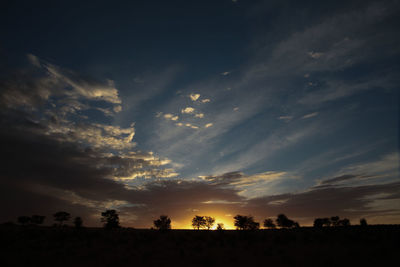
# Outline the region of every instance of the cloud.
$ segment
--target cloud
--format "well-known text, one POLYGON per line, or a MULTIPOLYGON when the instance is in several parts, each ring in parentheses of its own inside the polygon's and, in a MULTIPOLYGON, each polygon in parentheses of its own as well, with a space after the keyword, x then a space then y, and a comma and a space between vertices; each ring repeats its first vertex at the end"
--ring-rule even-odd
POLYGON ((132 140, 135 134, 135 130, 133 126, 126 128, 122 128, 118 126, 105 125, 96 123, 78 124, 68 121, 64 121, 61 123, 55 123, 49 122, 44 133, 45 134, 52 136, 60 142, 73 142, 85 145, 89 145, 95 148, 99 148, 106 149, 104 148, 117 149, 127 149, 132 148, 136 145, 132 140))
POLYGON ((192 101, 197 101, 199 99, 200 95, 201 94, 190 94, 190 96, 189 96, 192 101))
POLYGON ((113 109, 115 113, 118 113, 122 111, 122 106, 121 105, 117 105, 116 107, 115 105, 113 109))
POLYGON ((173 171, 175 170, 171 169, 153 169, 151 170, 136 171, 131 174, 132 175, 126 176, 119 176, 114 178, 114 180, 118 181, 122 181, 124 182, 137 179, 139 177, 146 178, 144 179, 149 179, 154 177, 161 178, 170 178, 175 177, 179 175, 180 174, 173 171))
POLYGON ((286 172, 281 172, 267 171, 269 172, 257 173, 259 174, 250 175, 243 177, 239 180, 231 183, 231 185, 233 185, 237 187, 242 187, 254 185, 258 184, 261 182, 269 182, 277 180, 287 176, 289 174, 286 172))
MULTIPOLYGON (((57 105, 57 115, 53 111, 53 116, 64 117, 70 114, 78 114, 91 109, 100 111, 106 116, 113 116, 122 110, 121 101, 118 95, 118 92, 112 80, 98 81, 89 77, 85 77, 73 71, 62 68, 44 61, 33 55, 29 54, 27 57, 35 69, 29 68, 24 71, 17 70, 6 78, 0 81, 3 91, 0 97, 0 102, 6 107, 33 111, 43 107, 46 103, 53 107, 57 105), (97 106, 98 102, 105 102, 110 107, 97 106)), ((50 107, 48 107, 46 112, 51 113, 50 107)), ((82 119, 85 116, 81 114, 82 119)))
MULTIPOLYGON (((89 109, 98 110, 105 113, 111 113, 113 109, 94 106, 89 102, 82 102, 81 99, 92 100, 92 95, 71 93, 71 89, 65 88, 65 84, 46 73, 24 73, 16 72, 13 79, 0 80, 0 84, 7 85, 0 94, 0 100, 9 103, 0 107, 0 120, 2 124, 0 132, 0 144, 7 159, 4 163, 8 166, 2 169, 1 204, 11 205, 20 214, 30 214, 39 213, 49 216, 57 210, 66 210, 83 217, 88 224, 97 225, 98 217, 95 222, 91 219, 94 214, 100 215, 100 209, 108 208, 139 207, 141 204, 130 187, 137 179, 170 179, 179 175, 170 166, 174 164, 169 159, 156 157, 152 152, 135 151, 133 139, 135 132, 134 122, 128 128, 82 118, 81 111, 89 109), (23 95, 31 102, 17 101, 12 96, 23 95), (37 112, 30 112, 26 109, 29 102, 29 108, 34 108, 37 112), (43 90, 50 94, 37 94, 43 90), (32 98, 24 92, 32 92, 32 98), (57 86, 47 86, 53 84, 57 86)), ((1 216, 2 221, 5 215, 9 221, 16 218, 7 217, 16 214, 9 208, 7 214, 1 216)), ((45 64, 37 60, 35 64, 41 66, 45 64)), ((104 94, 102 98, 106 103, 108 98, 104 94)), ((119 109, 120 104, 113 107, 119 109)), ((37 59, 31 56, 31 61, 37 59)))
POLYGON ((207 103, 211 101, 210 99, 202 99, 201 102, 203 103, 207 103))
POLYGON ((211 182, 214 184, 221 185, 227 185, 239 180, 240 179, 244 177, 244 175, 242 172, 236 171, 234 172, 225 173, 221 175, 214 175, 204 176, 200 176, 200 178, 206 181, 211 182))
POLYGON ((383 218, 388 215, 395 215, 397 219, 400 219, 400 209, 392 205, 383 205, 373 206, 383 200, 400 200, 400 195, 398 194, 400 187, 400 183, 396 182, 394 183, 349 187, 339 187, 317 188, 298 193, 262 197, 249 200, 248 206, 256 209, 255 213, 263 212, 267 211, 267 216, 274 216, 279 213, 283 213, 289 216, 298 218, 301 222, 311 225, 314 218, 319 217, 328 217, 336 215, 357 220, 361 217, 367 217, 380 216, 383 218))
POLYGON ((198 129, 199 127, 194 125, 190 123, 186 123, 185 126, 193 129, 198 129))
POLYGON ((293 116, 279 116, 278 118, 279 120, 283 120, 287 122, 291 121, 293 118, 293 116))
POLYGON ((355 175, 351 174, 345 174, 347 175, 343 175, 336 177, 321 181, 321 185, 329 185, 336 184, 349 181, 351 180, 358 179, 367 178, 368 176, 355 175))
POLYGON ((313 124, 306 127, 297 128, 296 126, 291 126, 289 123, 288 126, 283 128, 279 128, 272 132, 268 137, 257 142, 253 142, 251 146, 245 147, 234 159, 229 162, 223 163, 215 167, 214 171, 228 172, 233 170, 242 169, 247 169, 260 162, 265 161, 279 151, 298 143, 322 131, 322 127, 313 124))
POLYGON ((198 118, 203 118, 204 116, 204 114, 203 113, 202 113, 195 114, 195 117, 198 118))
POLYGON ((316 112, 312 112, 314 113, 305 114, 307 115, 302 116, 302 119, 305 119, 314 117, 318 115, 320 113, 316 112))
POLYGON ((250 199, 275 193, 274 190, 278 184, 291 179, 296 178, 296 176, 287 172, 270 171, 248 175, 247 175, 242 172, 237 171, 233 172, 230 172, 220 175, 198 176, 203 180, 207 182, 211 183, 215 185, 234 188, 236 190, 238 190, 238 194, 246 198, 246 199, 250 199))
POLYGON ((190 114, 194 112, 196 110, 194 108, 190 107, 186 107, 186 108, 181 110, 181 113, 186 114, 190 114))
POLYGON ((321 52, 316 52, 310 51, 312 52, 308 52, 308 54, 311 58, 316 59, 322 58, 321 57, 325 54, 321 52))
POLYGON ((270 181, 282 178, 284 176, 288 174, 285 172, 275 172, 271 171, 249 175, 245 175, 243 172, 237 171, 233 172, 230 172, 219 175, 199 176, 202 180, 210 182, 217 185, 223 185, 244 186, 253 185, 258 182, 263 181, 270 181))
POLYGON ((108 79, 106 84, 97 82, 97 81, 88 79, 81 76, 75 72, 58 67, 58 66, 44 62, 40 65, 47 70, 49 74, 57 80, 66 84, 70 85, 73 89, 73 91, 65 91, 66 95, 73 98, 76 97, 82 97, 87 99, 96 100, 100 100, 108 102, 115 104, 120 104, 121 100, 118 95, 118 90, 115 88, 114 81, 108 79))
POLYGON ((203 127, 208 128, 213 126, 213 123, 208 123, 203 127))
POLYGON ((239 110, 239 107, 235 107, 234 109, 233 107, 233 111, 235 111, 235 112, 239 110))
POLYGON ((177 121, 179 118, 179 116, 168 113, 166 114, 164 114, 164 118, 168 120, 177 121))
POLYGON ((32 65, 36 66, 34 67, 40 67, 38 68, 42 67, 41 64, 41 63, 38 57, 34 55, 30 54, 27 54, 28 59, 32 65))
POLYGON ((221 75, 226 76, 230 74, 230 72, 222 72, 221 75))
POLYGON ((315 105, 320 104, 331 101, 334 101, 357 94, 368 90, 372 90, 383 86, 387 88, 387 89, 394 88, 395 80, 396 78, 391 74, 376 76, 372 73, 370 76, 360 80, 356 82, 342 81, 338 80, 330 80, 326 81, 324 86, 316 90, 301 97, 298 101, 298 103, 306 105, 315 105))
POLYGON ((352 164, 344 168, 337 173, 340 175, 351 173, 356 173, 364 175, 368 174, 369 175, 384 178, 394 179, 398 178, 399 174, 399 168, 400 156, 398 152, 393 152, 382 156, 376 160, 366 162, 362 163, 352 164))

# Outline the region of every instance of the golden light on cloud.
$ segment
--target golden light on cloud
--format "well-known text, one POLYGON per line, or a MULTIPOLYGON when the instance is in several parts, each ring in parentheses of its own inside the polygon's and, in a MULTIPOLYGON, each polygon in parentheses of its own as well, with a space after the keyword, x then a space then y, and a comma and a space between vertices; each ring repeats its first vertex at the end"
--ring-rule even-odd
POLYGON ((204 116, 204 114, 202 113, 198 113, 200 114, 196 114, 195 117, 198 118, 203 118, 204 116))
POLYGON ((213 126, 213 123, 209 123, 207 124, 203 127, 208 128, 213 126))
POLYGON ((174 121, 177 121, 179 118, 179 116, 174 116, 173 114, 167 113, 169 114, 164 114, 164 118, 167 119, 174 121))
POLYGON ((190 124, 191 123, 186 123, 185 126, 193 129, 197 129, 200 127, 190 124))
POLYGON ((186 107, 186 108, 181 110, 181 113, 186 114, 184 113, 188 114, 192 113, 196 110, 194 108, 190 107, 186 107))
POLYGON ((200 95, 201 94, 190 94, 190 97, 192 101, 197 101, 199 99, 200 95))

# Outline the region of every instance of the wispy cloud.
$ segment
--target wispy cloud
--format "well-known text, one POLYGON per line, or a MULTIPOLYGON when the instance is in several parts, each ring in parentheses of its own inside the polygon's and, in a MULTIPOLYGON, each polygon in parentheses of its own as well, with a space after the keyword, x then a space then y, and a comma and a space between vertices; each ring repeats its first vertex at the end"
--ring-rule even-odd
POLYGON ((279 120, 283 120, 287 122, 291 121, 293 118, 293 116, 279 116, 278 118, 279 120))
POLYGON ((118 91, 115 87, 114 81, 108 80, 106 84, 103 84, 80 77, 77 73, 72 71, 63 69, 55 65, 47 63, 42 61, 38 58, 33 55, 28 55, 31 61, 36 67, 40 62, 40 67, 45 68, 52 77, 71 86, 75 90, 71 91, 63 91, 67 96, 74 97, 83 97, 89 99, 106 101, 115 104, 120 104, 121 100, 118 95, 118 91))
POLYGON ((295 177, 293 175, 286 172, 267 171, 267 172, 252 174, 254 175, 247 175, 242 172, 236 171, 220 175, 198 176, 203 180, 212 184, 220 186, 229 186, 237 190, 239 195, 246 197, 248 199, 270 194, 273 193, 276 187, 273 183, 281 182, 288 179, 292 179, 295 177))
POLYGON ((311 51, 312 52, 308 52, 308 54, 311 58, 316 59, 322 58, 321 57, 325 54, 321 52, 317 52, 311 51))
POLYGON ((307 114, 303 116, 302 115, 302 119, 306 119, 314 117, 318 115, 320 113, 318 112, 315 112, 307 114))
POLYGON ((203 127, 208 128, 213 126, 213 123, 208 123, 203 127))

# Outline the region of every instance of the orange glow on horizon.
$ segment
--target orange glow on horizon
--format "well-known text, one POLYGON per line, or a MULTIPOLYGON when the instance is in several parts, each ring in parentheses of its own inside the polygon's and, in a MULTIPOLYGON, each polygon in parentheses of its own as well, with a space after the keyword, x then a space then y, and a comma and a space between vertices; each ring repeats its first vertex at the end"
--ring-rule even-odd
MULTIPOLYGON (((218 223, 220 223, 224 224, 224 229, 228 230, 232 230, 235 229, 233 216, 219 215, 207 214, 205 215, 199 214, 196 215, 203 216, 210 216, 214 218, 215 222, 211 230, 216 230, 218 223)), ((183 221, 175 221, 173 219, 171 223, 172 229, 192 229, 193 231, 192 222, 194 215, 191 217, 189 217, 183 221)))

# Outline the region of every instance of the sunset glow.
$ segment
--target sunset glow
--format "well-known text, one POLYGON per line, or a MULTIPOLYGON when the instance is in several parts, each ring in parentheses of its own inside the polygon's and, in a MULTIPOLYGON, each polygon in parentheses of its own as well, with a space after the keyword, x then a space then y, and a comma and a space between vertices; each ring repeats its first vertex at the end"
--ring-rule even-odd
POLYGON ((215 217, 214 230, 220 222, 227 229, 234 229, 235 215, 251 216, 262 227, 264 220, 283 213, 302 226, 311 226, 316 218, 342 217, 356 224, 362 218, 377 224, 400 224, 399 84, 400 68, 399 1, 269 1, 263 0, 148 1, 119 2, 112 1, 80 2, 75 5, 67 1, 40 2, 34 1, 8 1, 0 11, 1 28, 0 45, 0 139, 3 159, 0 174, 0 197, 4 212, 0 213, 0 222, 15 222, 19 216, 38 214, 46 217, 45 226, 53 225, 52 216, 56 211, 68 211, 73 218, 80 217, 86 226, 102 227, 100 218, 103 211, 114 210, 118 213, 122 226, 149 230, 160 215, 169 216, 173 229, 193 229, 191 222, 195 215, 215 217))

